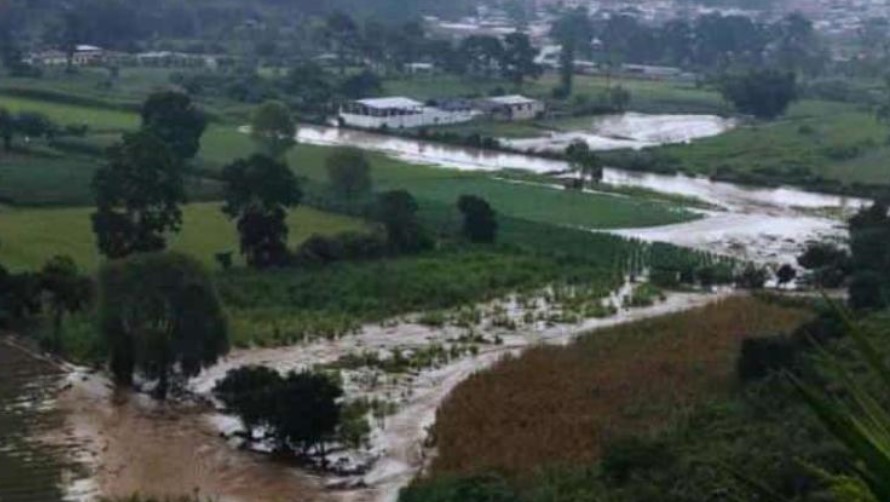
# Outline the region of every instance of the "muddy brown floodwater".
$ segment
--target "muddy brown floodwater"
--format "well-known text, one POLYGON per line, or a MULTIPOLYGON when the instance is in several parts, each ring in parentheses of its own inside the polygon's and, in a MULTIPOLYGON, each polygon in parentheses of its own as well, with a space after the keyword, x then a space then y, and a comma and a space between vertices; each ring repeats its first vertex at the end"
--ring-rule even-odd
POLYGON ((197 493, 223 502, 248 501, 268 502, 289 501, 330 501, 318 478, 285 464, 277 463, 262 455, 234 448, 204 420, 208 410, 205 406, 176 404, 158 405, 145 396, 125 391, 113 391, 105 376, 75 370, 68 378, 70 385, 58 396, 58 408, 66 414, 65 433, 79 439, 85 446, 79 457, 92 471, 91 490, 75 498, 87 501, 99 496, 126 496, 136 493, 161 497, 197 493))

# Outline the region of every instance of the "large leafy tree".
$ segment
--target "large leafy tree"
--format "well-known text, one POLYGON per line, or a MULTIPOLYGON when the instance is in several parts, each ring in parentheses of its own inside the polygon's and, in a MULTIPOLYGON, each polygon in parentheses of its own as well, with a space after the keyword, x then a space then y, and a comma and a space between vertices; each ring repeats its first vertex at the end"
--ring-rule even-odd
POLYGON ((585 8, 580 7, 567 12, 554 23, 551 29, 551 37, 558 41, 562 47, 560 55, 560 86, 559 91, 561 95, 566 96, 570 95, 572 91, 574 74, 574 62, 578 54, 584 54, 590 50, 590 45, 593 35, 593 29, 585 8))
POLYGON ((143 105, 141 112, 143 130, 150 131, 168 145, 170 149, 179 159, 186 160, 194 158, 200 148, 200 140, 207 126, 207 118, 187 94, 177 91, 168 90, 152 93, 143 105))
POLYGON ((355 51, 360 44, 360 31, 354 20, 347 14, 341 11, 336 11, 329 15, 326 20, 322 34, 323 38, 328 46, 336 55, 340 74, 344 74, 349 56, 355 51))
POLYGON ((225 182, 225 201, 222 210, 229 218, 237 220, 241 251, 250 266, 261 268, 285 265, 288 257, 287 242, 288 229, 286 224, 287 208, 295 206, 301 201, 302 194, 298 181, 286 164, 264 155, 257 154, 247 159, 240 159, 224 168, 223 175, 225 182))
POLYGON ((484 35, 472 35, 463 40, 460 47, 460 52, 467 65, 466 68, 469 73, 476 76, 482 76, 488 78, 492 77, 497 67, 504 57, 504 49, 500 40, 496 37, 484 35))
POLYGON ((161 251, 166 245, 165 234, 180 229, 182 214, 179 205, 185 201, 185 194, 179 161, 164 142, 150 132, 141 131, 124 135, 122 141, 109 149, 107 163, 95 173, 93 184, 97 208, 92 217, 92 223, 100 252, 108 258, 121 258, 137 252, 161 251))
POLYGON ((462 195, 458 201, 458 208, 464 216, 462 231, 465 237, 472 242, 483 243, 491 243, 495 241, 498 227, 495 211, 491 207, 488 202, 478 196, 468 195, 462 195))
POLYGON ((388 244, 393 252, 416 252, 430 246, 430 241, 416 215, 419 207, 413 196, 404 190, 395 190, 380 194, 377 203, 377 217, 386 230, 388 244))
POLYGON ((104 264, 99 277, 100 299, 100 326, 110 352, 110 366, 118 384, 131 385, 135 373, 156 382, 155 397, 165 399, 171 388, 196 375, 205 367, 215 363, 229 348, 226 319, 216 291, 205 269, 195 259, 176 253, 148 253, 104 264))
POLYGON ((257 428, 270 426, 275 415, 275 408, 277 396, 282 383, 282 378, 278 372, 263 366, 245 366, 229 371, 223 379, 216 384, 213 392, 215 397, 221 401, 229 412, 238 416, 244 426, 247 441, 254 441, 254 432, 257 428))
POLYGON ((253 112, 251 119, 251 136, 257 144, 262 153, 274 158, 281 158, 295 143, 296 123, 290 111, 286 105, 278 101, 271 101, 258 106, 253 112))
POLYGON ((332 438, 340 421, 341 410, 338 401, 343 395, 342 388, 325 375, 315 373, 305 372, 303 373, 290 373, 283 381, 276 397, 276 412, 272 421, 273 433, 279 446, 307 455, 313 450, 325 461, 325 443, 332 438))
POLYGON ((538 52, 532 45, 527 34, 516 32, 508 35, 504 38, 501 68, 502 74, 516 85, 521 85, 526 78, 538 78, 542 73, 542 68, 534 62, 538 52))
POLYGON ((734 105, 739 112, 749 114, 762 119, 773 119, 785 113, 788 107, 797 97, 796 77, 794 73, 771 69, 755 70, 741 74, 724 76, 721 86, 721 91, 725 99, 734 105))
POLYGON ((329 182, 335 193, 347 200, 352 200, 367 194, 371 191, 372 182, 370 174, 370 164, 366 156, 359 148, 343 147, 334 151, 326 160, 326 166, 329 182))
POLYGON ((253 431, 259 427, 265 428, 267 438, 272 440, 278 450, 305 456, 316 454, 324 460, 326 442, 332 439, 341 420, 341 405, 339 401, 343 394, 342 388, 326 375, 308 372, 298 373, 292 372, 284 376, 271 369, 257 366, 249 366, 230 370, 214 389, 214 395, 223 402, 227 409, 239 417, 246 428, 247 440, 253 440, 253 431))

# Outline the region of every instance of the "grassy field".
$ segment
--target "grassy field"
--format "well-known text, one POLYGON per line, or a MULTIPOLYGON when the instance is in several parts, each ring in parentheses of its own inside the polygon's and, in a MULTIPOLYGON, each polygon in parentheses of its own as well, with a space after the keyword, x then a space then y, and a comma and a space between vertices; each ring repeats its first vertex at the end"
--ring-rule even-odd
POLYGON ((0 95, 0 108, 5 108, 13 112, 38 112, 44 114, 56 123, 64 125, 75 124, 87 124, 91 131, 123 130, 136 128, 139 122, 138 117, 134 112, 52 102, 33 99, 6 96, 0 95))
MULTIPOLYGON (((63 209, 0 209, 0 263, 12 270, 38 269, 48 258, 58 254, 68 254, 85 270, 95 270, 100 262, 89 217, 92 208, 67 208, 63 209)), ((239 264, 238 244, 235 226, 219 210, 219 205, 214 203, 191 204, 185 208, 182 232, 170 238, 171 248, 188 253, 210 266, 215 266, 214 255, 219 252, 232 251, 239 264)), ((310 208, 302 207, 292 211, 288 218, 290 245, 295 246, 313 234, 333 234, 349 230, 360 230, 365 227, 362 222, 346 217, 324 213, 310 208)))
POLYGON ((697 141, 690 145, 663 146, 659 151, 678 160, 680 168, 692 172, 706 174, 729 171, 744 173, 760 173, 777 178, 806 177, 793 173, 800 170, 839 181, 854 183, 890 184, 890 168, 885 161, 885 142, 890 130, 878 124, 870 111, 858 109, 848 104, 808 101, 793 104, 787 116, 774 122, 745 125, 722 135, 697 141))
MULTIPOLYGON (((643 197, 618 197, 609 195, 568 192, 545 187, 513 183, 493 178, 490 174, 474 173, 412 165, 378 154, 369 154, 373 179, 378 189, 406 189, 419 199, 444 204, 454 204, 461 194, 472 194, 482 196, 500 213, 513 217, 548 223, 596 228, 642 227, 687 221, 696 217, 675 204, 649 200, 643 197)), ((253 149, 250 139, 232 128, 212 127, 204 138, 201 158, 212 166, 218 166, 253 149)), ((325 159, 331 154, 332 148, 298 144, 288 155, 289 166, 299 175, 319 183, 326 183, 325 159)))
POLYGON ((431 471, 434 476, 496 471, 519 475, 535 472, 549 465, 585 465, 596 461, 604 443, 625 433, 653 430, 668 423, 688 406, 728 391, 734 379, 734 363, 742 339, 792 330, 812 315, 809 311, 773 305, 751 298, 735 298, 697 310, 613 328, 583 337, 568 347, 537 347, 516 358, 506 360, 489 371, 478 373, 460 385, 439 409, 434 432, 438 449, 431 471))

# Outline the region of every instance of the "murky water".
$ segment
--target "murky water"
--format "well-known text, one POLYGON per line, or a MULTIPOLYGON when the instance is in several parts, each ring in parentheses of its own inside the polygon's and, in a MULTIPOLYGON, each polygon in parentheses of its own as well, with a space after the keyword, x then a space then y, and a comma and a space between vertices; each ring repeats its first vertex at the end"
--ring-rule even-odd
MULTIPOLYGON (((808 240, 824 238, 844 238, 846 231, 838 221, 810 214, 812 209, 855 210, 866 202, 860 199, 809 192, 791 187, 759 188, 683 175, 666 175, 607 168, 604 172, 604 182, 613 185, 638 187, 665 193, 697 198, 723 209, 719 212, 708 212, 706 218, 691 223, 646 229, 627 229, 615 231, 620 234, 650 240, 658 240, 765 262, 791 263, 808 240)), ((349 145, 386 154, 412 164, 467 170, 496 171, 503 169, 521 169, 543 174, 565 172, 570 168, 566 162, 520 154, 495 152, 394 137, 367 132, 324 127, 305 126, 300 128, 297 139, 305 143, 324 145, 349 145)), ((685 116, 662 116, 657 128, 649 128, 641 137, 656 144, 660 133, 675 139, 683 135, 676 131, 689 123, 685 116)), ((616 130, 629 134, 623 127, 632 127, 634 120, 626 120, 616 130)), ((703 133, 701 129, 687 134, 703 133)))
POLYGON ((62 486, 76 481, 76 466, 68 459, 73 446, 63 438, 50 442, 45 439, 48 434, 53 434, 64 418, 54 410, 54 394, 62 378, 60 369, 17 345, 0 337, 0 501, 7 502, 43 501, 48 502, 70 500, 62 486))
POLYGON ((638 149, 666 144, 685 143, 698 139, 720 135, 736 126, 735 120, 712 115, 657 115, 634 113, 626 113, 617 115, 608 115, 591 119, 589 128, 574 131, 554 132, 536 138, 506 139, 501 141, 514 148, 522 150, 561 152, 571 143, 578 140, 586 142, 593 150, 638 149))

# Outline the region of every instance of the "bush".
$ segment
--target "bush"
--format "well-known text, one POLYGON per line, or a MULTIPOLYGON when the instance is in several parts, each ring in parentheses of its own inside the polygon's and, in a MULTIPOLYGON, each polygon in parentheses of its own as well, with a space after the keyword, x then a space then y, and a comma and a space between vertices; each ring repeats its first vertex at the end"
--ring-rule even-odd
POLYGON ((792 367, 796 357, 796 345, 788 336, 777 336, 743 339, 736 366, 739 380, 745 383, 758 380, 768 376, 771 372, 778 371, 792 367))
POLYGON ((647 471, 664 469, 670 466, 674 461, 672 453, 667 449, 666 445, 660 442, 647 440, 636 436, 630 436, 614 440, 605 445, 600 466, 603 477, 609 482, 616 485, 623 485, 639 474, 647 471))
POLYGON ((347 232, 333 236, 314 235, 304 242, 296 251, 294 261, 296 265, 322 265, 340 261, 375 259, 385 256, 387 251, 387 239, 380 233, 347 232))
POLYGON ((667 289, 679 287, 680 283, 680 274, 677 270, 661 269, 655 269, 650 274, 650 282, 656 286, 667 289))
POLYGON ((422 484, 416 484, 402 490, 399 497, 399 502, 514 502, 520 499, 503 478, 493 475, 478 475, 464 478, 445 478, 433 480, 422 484))

